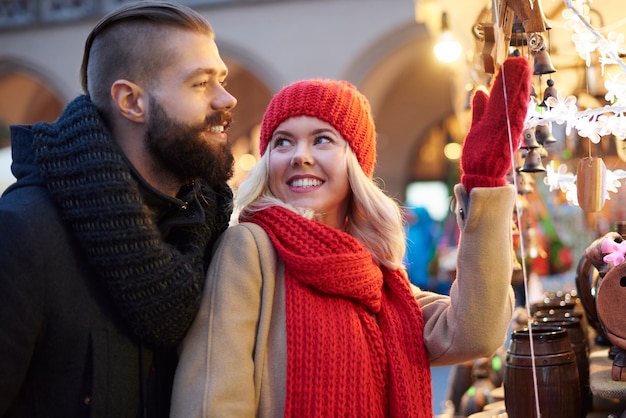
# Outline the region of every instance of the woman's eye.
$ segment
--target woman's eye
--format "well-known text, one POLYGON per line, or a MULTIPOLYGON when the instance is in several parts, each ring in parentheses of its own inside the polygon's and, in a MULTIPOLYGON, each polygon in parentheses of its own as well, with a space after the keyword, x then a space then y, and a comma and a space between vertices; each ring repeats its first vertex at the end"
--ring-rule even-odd
POLYGON ((331 138, 327 136, 318 136, 317 138, 316 136, 315 143, 318 144, 324 144, 331 143, 333 142, 331 138))
POLYGON ((196 82, 196 87, 206 87, 208 84, 208 80, 203 80, 205 81, 201 81, 197 83, 196 82))
POLYGON ((286 146, 290 143, 288 139, 280 137, 279 137, 274 140, 274 148, 280 147, 282 146, 286 146))

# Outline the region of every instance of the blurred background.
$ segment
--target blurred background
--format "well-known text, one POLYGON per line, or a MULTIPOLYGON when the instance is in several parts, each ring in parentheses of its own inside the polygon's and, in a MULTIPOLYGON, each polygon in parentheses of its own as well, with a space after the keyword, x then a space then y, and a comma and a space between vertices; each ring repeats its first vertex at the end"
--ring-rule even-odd
MULTIPOLYGON (((228 90, 239 99, 230 135, 237 165, 232 185, 235 189, 258 157, 257 138, 262 114, 272 95, 284 85, 302 78, 336 78, 351 81, 370 99, 378 131, 378 160, 375 176, 385 190, 406 207, 409 251, 407 261, 412 281, 427 289, 445 293, 454 277, 457 230, 449 211, 451 191, 459 176, 458 162, 462 143, 470 122, 469 97, 476 87, 488 85, 491 75, 484 68, 486 41, 482 25, 493 20, 492 1, 422 0, 192 0, 182 1, 205 16, 215 29, 218 47, 229 68, 228 90), (443 41, 453 41, 452 55, 435 56, 435 47, 443 41)), ((1 0, 0 5, 0 193, 12 182, 9 125, 55 120, 69 101, 80 94, 79 71, 85 39, 96 21, 125 1, 111 0, 1 0)), ((543 180, 545 172, 540 170, 523 178, 531 193, 525 199, 529 233, 529 265, 540 281, 539 292, 556 289, 568 291, 574 288, 576 262, 591 241, 625 219, 626 197, 620 188, 598 212, 588 213, 569 203, 559 191, 549 191, 543 180)), ((603 106, 606 102, 602 70, 594 60, 589 66, 573 47, 572 34, 565 26, 565 3, 557 0, 542 0, 539 4, 548 27, 546 38, 553 71, 534 76, 534 90, 541 95, 550 79, 564 96, 576 96, 580 108, 603 106)), ((590 142, 554 123, 552 133, 556 141, 543 156, 544 166, 552 159, 574 170, 579 159, 590 152, 590 142)), ((596 0, 590 4, 589 19, 601 33, 626 31, 626 4, 621 0, 596 0)), ((613 170, 624 168, 619 140, 608 136, 592 149, 613 170)), ((446 372, 435 372, 434 378, 443 382, 435 393, 435 413, 442 409, 446 372)))

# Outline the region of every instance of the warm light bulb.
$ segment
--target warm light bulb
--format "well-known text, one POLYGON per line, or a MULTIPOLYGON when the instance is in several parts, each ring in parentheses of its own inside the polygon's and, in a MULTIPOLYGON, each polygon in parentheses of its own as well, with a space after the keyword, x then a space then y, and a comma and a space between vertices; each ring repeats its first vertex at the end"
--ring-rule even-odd
POLYGON ((434 48, 435 56, 441 61, 445 63, 450 63, 455 61, 461 56, 461 45, 455 38, 449 27, 447 12, 443 12, 441 18, 442 23, 441 30, 438 41, 434 48))
POLYGON ((454 37, 451 31, 447 30, 448 31, 443 31, 440 35, 438 43, 434 47, 434 52, 436 57, 441 61, 445 63, 450 63, 458 60, 461 54, 461 45, 454 37))

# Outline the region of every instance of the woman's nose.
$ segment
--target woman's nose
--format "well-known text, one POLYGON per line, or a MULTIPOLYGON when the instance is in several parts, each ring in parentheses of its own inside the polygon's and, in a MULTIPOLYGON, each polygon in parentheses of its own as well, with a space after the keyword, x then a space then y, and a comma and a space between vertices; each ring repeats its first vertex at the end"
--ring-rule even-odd
POLYGON ((292 166, 305 165, 312 165, 314 161, 311 151, 308 145, 304 144, 300 144, 294 149, 294 153, 292 157, 291 164, 292 166))

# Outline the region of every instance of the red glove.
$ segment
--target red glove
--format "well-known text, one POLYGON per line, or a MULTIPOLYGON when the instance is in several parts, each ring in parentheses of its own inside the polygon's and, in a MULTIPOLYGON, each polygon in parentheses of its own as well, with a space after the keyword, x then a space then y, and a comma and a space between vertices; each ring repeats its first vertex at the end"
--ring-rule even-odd
POLYGON ((502 186, 507 184, 506 176, 512 165, 504 97, 503 80, 506 82, 507 102, 513 152, 518 149, 521 141, 531 90, 531 76, 532 72, 528 60, 522 56, 507 58, 492 84, 490 95, 484 90, 476 91, 472 100, 472 123, 464 142, 461 159, 461 181, 467 190, 468 196, 473 187, 493 187, 502 186))

